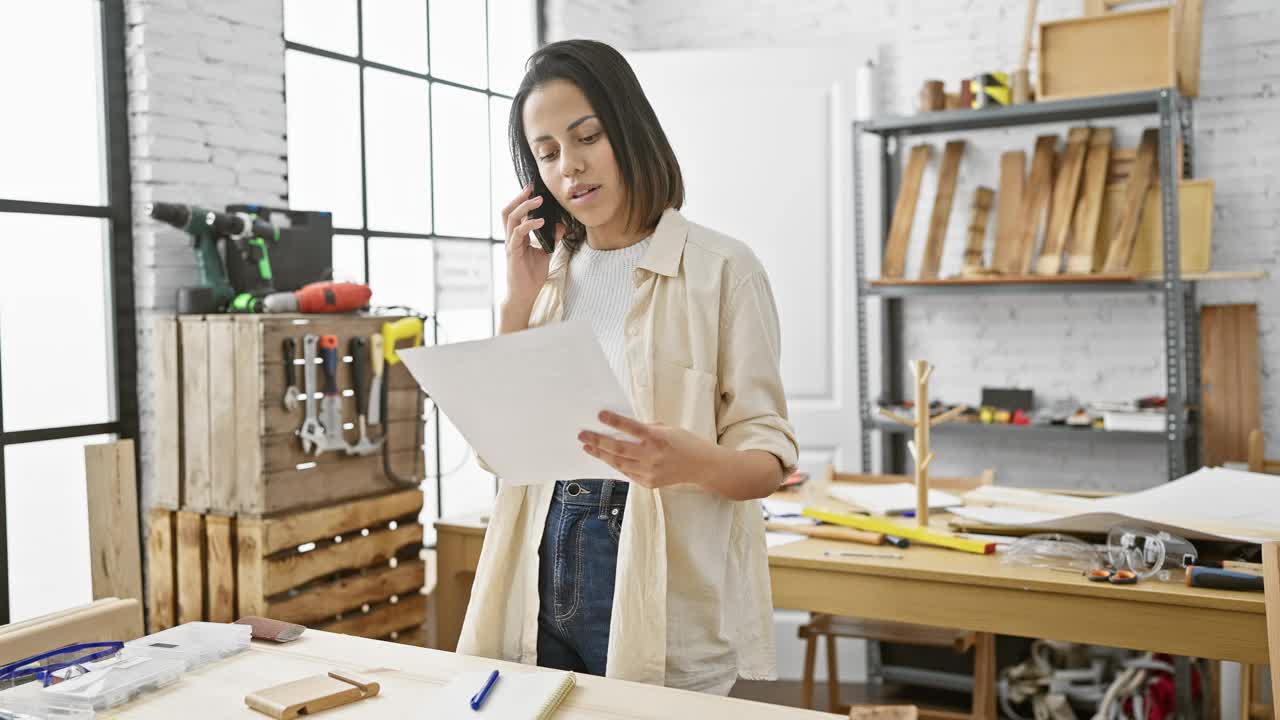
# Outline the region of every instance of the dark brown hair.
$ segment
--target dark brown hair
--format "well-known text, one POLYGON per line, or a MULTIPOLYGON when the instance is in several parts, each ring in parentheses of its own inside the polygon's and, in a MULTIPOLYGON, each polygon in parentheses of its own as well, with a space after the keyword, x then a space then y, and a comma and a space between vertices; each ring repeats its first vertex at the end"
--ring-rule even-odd
POLYGON ((656 226, 666 208, 681 208, 684 200, 684 187, 679 164, 663 130, 632 69, 623 56, 611 46, 597 41, 576 39, 551 43, 532 53, 526 65, 526 73, 513 99, 509 123, 509 142, 516 173, 522 185, 532 182, 534 195, 541 194, 546 199, 536 215, 550 220, 538 234, 554 238, 554 222, 565 223, 567 230, 564 240, 575 251, 585 239, 585 228, 562 207, 542 182, 533 152, 526 138, 523 109, 528 96, 535 90, 553 80, 565 80, 573 83, 583 92, 601 123, 612 148, 627 194, 629 229, 646 229, 656 226))

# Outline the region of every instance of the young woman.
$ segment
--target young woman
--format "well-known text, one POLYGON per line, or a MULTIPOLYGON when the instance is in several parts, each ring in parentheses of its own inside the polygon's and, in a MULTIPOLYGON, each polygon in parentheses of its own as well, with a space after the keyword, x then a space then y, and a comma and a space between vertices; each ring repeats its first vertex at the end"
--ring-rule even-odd
POLYGON ((758 499, 771 494, 797 462, 797 448, 780 381, 778 320, 769 282, 757 258, 742 243, 685 220, 678 211, 685 195, 678 161, 631 68, 617 51, 600 42, 577 40, 550 44, 533 54, 511 110, 511 150, 524 189, 504 210, 509 294, 501 310, 501 333, 572 319, 588 321, 639 415, 633 419, 602 412, 600 420, 626 435, 620 440, 584 430, 579 436, 583 451, 624 473, 630 483, 576 477, 542 486, 504 486, 496 499, 458 649, 468 653, 725 695, 739 676, 757 679, 774 677, 773 624, 762 515, 758 499))

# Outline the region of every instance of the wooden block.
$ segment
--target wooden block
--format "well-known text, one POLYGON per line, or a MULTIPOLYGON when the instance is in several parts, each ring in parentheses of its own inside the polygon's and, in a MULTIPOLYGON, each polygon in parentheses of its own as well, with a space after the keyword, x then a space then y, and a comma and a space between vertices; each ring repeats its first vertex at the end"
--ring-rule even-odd
POLYGON ((959 167, 965 148, 965 140, 947 141, 940 168, 938 182, 928 233, 920 277, 924 279, 936 278, 939 271, 959 167))
POLYGON ((1030 272, 1044 214, 1051 194, 1052 170, 1055 157, 1056 135, 1045 135, 1037 138, 1028 185, 1024 194, 1017 247, 1013 269, 1005 272, 1025 274, 1030 272))
POLYGON ((1175 0, 1174 47, 1175 63, 1179 92, 1186 97, 1198 97, 1200 83, 1201 41, 1203 22, 1204 0, 1175 0))
POLYGON ((1113 231, 1109 233, 1108 252, 1103 269, 1108 272, 1120 272, 1128 270, 1137 229, 1144 203, 1152 181, 1158 140, 1158 130, 1148 129, 1143 132, 1138 155, 1132 174, 1126 188, 1126 200, 1123 213, 1113 231))
POLYGON ((237 560, 236 565, 237 599, 238 612, 242 616, 254 615, 267 617, 268 613, 265 591, 265 557, 268 553, 264 539, 266 520, 241 515, 236 521, 235 534, 237 560))
POLYGON ((176 622, 176 541, 175 512, 164 509, 150 509, 147 514, 147 560, 148 564, 147 587, 148 632, 153 633, 174 626, 176 622))
POLYGON ((1047 101, 1078 97, 1142 91, 1175 86, 1177 81, 1173 58, 1173 40, 1171 10, 1168 6, 1149 9, 1043 22, 1039 25, 1038 100, 1047 101))
POLYGON ((423 625, 426 620, 426 597, 420 594, 413 594, 400 598, 397 603, 383 605, 366 613, 355 614, 337 621, 320 626, 320 630, 372 638, 383 638, 396 631, 409 629, 423 625))
POLYGON ((206 616, 204 601, 205 535, 203 514, 187 511, 178 511, 176 515, 177 563, 177 624, 204 620, 206 616))
POLYGON ((902 278, 905 273, 905 264, 917 202, 924 170, 931 153, 931 146, 923 143, 912 148, 908 159, 907 168, 900 186, 882 263, 882 278, 902 278))
POLYGON ((425 564, 407 561, 394 568, 387 566, 310 587, 304 591, 268 603, 268 616, 280 620, 306 625, 328 620, 340 614, 359 610, 363 605, 377 602, 394 595, 411 595, 421 590, 425 583, 425 564))
MULTIPOLYGON (((1108 168, 1106 184, 1108 185, 1127 182, 1137 158, 1139 147, 1131 148, 1113 148, 1108 168)), ((1183 168, 1183 156, 1184 150, 1182 142, 1175 142, 1175 168, 1183 168)), ((1158 177, 1154 183, 1159 185, 1158 177)), ((1180 171, 1174 174, 1181 175, 1180 171)))
POLYGON ((237 365, 256 365, 252 358, 243 358, 237 355, 235 343, 235 324, 231 315, 207 318, 209 363, 210 471, 211 498, 209 510, 232 513, 237 507, 237 434, 235 406, 237 365))
POLYGON ((142 572, 138 532, 137 491, 133 440, 126 439, 111 443, 84 446, 92 585, 93 599, 110 597, 142 599, 142 572))
POLYGON ((1093 271, 1093 257, 1101 215, 1106 179, 1114 136, 1114 128, 1094 128, 1091 136, 1084 166, 1081 197, 1073 219, 1071 241, 1067 249, 1067 269, 1069 273, 1087 273, 1093 271))
POLYGON ((1024 151, 1012 151, 1001 154, 999 186, 997 196, 997 206, 995 246, 991 265, 994 270, 1008 273, 1017 272, 1017 253, 1024 188, 1026 181, 1026 163, 1024 151))
POLYGON ((150 495, 146 500, 146 506, 174 510, 181 508, 181 474, 180 461, 181 421, 178 323, 172 315, 155 318, 153 325, 153 358, 154 373, 152 384, 155 394, 155 418, 152 449, 153 475, 150 487, 150 495))
MULTIPOLYGON (((1179 240, 1181 260, 1181 270, 1184 275, 1206 273, 1211 270, 1213 224, 1214 182, 1210 179, 1181 181, 1179 185, 1179 240)), ((1159 188, 1154 187, 1148 190, 1135 240, 1129 267, 1131 272, 1141 275, 1163 275, 1163 211, 1159 188)), ((1124 186, 1108 186, 1105 191, 1101 214, 1101 228, 1113 225, 1123 211, 1126 195, 1124 186)), ((1094 255, 1094 262, 1099 266, 1105 262, 1107 244, 1100 239, 1094 255)))
MULTIPOLYGON (((263 441, 266 429, 262 403, 268 399, 263 396, 263 349, 261 345, 262 325, 249 319, 237 318, 234 327, 234 351, 237 361, 234 370, 235 394, 233 406, 235 442, 236 447, 234 489, 228 508, 234 512, 257 514, 264 513, 262 486, 264 481, 263 441)), ((282 410, 281 401, 277 399, 277 406, 282 410)), ((294 430, 302 424, 300 419, 294 430)))
POLYGON ((208 327, 202 316, 183 316, 179 321, 182 349, 182 441, 183 508, 195 512, 206 512, 212 504, 209 392, 210 388, 209 345, 208 327))
POLYGON ((1069 131, 1066 149, 1061 170, 1057 174, 1052 199, 1052 209, 1044 242, 1036 267, 1037 274, 1056 275, 1061 271, 1063 251, 1066 247, 1071 218, 1074 211, 1091 130, 1087 127, 1076 127, 1069 131))
POLYGON ((108 641, 128 641, 143 636, 141 602, 134 598, 124 599, 110 598, 69 610, 31 619, 0 635, 0 664, 5 664, 74 643, 108 641))
POLYGON ((369 535, 346 538, 340 543, 330 542, 308 552, 277 558, 268 557, 265 563, 263 595, 271 596, 338 572, 384 563, 408 548, 420 549, 423 538, 423 528, 419 523, 398 525, 394 530, 384 528, 371 531, 369 535))
POLYGON ((1258 338, 1257 306, 1252 304, 1206 306, 1201 308, 1201 342, 1202 424, 1204 435, 1204 463, 1208 466, 1220 465, 1225 462, 1246 460, 1249 455, 1248 439, 1251 431, 1261 426, 1260 393, 1260 364, 1258 338))
POLYGON ((1273 718, 1280 718, 1280 693, 1275 692, 1274 688, 1280 688, 1280 543, 1270 542, 1261 545, 1264 570, 1264 585, 1269 656, 1270 662, 1271 685, 1273 698, 1273 718))
POLYGON ((971 217, 967 232, 966 247, 963 264, 963 274, 972 274, 985 272, 985 241, 989 216, 995 193, 991 188, 981 186, 975 189, 971 205, 971 217))
POLYGON ((208 611, 206 616, 208 621, 228 623, 237 619, 236 602, 235 548, 233 534, 233 520, 230 516, 214 515, 206 515, 205 519, 206 541, 206 592, 208 611))
POLYGON ((287 515, 265 521, 261 553, 267 555, 294 548, 304 543, 385 524, 389 521, 419 516, 424 503, 423 493, 416 489, 409 489, 356 502, 287 515))

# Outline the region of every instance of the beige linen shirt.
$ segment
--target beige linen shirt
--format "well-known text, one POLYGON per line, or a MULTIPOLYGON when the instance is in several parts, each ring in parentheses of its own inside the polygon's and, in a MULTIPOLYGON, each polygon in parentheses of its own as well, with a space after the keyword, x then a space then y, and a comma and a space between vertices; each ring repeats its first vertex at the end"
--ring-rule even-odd
MULTIPOLYGON (((756 256, 742 243, 686 220, 678 211, 666 210, 634 275, 634 287, 625 330, 630 395, 639 420, 677 426, 736 450, 758 449, 773 453, 788 471, 796 466, 798 450, 779 375, 780 339, 776 309, 767 277, 756 256)), ((633 484, 628 494, 619 545, 606 674, 610 677, 725 694, 737 678, 770 679, 776 677, 771 595, 760 501, 731 502, 691 484, 675 484, 654 491, 633 484)), ((553 492, 552 485, 504 486, 497 493, 457 651, 532 664, 537 662, 539 547, 553 492)), ((552 255, 548 278, 535 302, 530 327, 561 321, 569 252, 562 245, 552 255)))

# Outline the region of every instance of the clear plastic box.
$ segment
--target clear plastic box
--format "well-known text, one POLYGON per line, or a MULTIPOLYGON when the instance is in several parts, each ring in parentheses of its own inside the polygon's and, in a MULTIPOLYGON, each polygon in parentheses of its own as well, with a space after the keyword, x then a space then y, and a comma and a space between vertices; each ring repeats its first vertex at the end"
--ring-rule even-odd
POLYGON ((249 625, 201 622, 191 622, 155 633, 126 643, 123 651, 124 657, 152 657, 181 660, 184 665, 184 670, 188 671, 246 650, 250 646, 252 629, 249 625))
POLYGON ((185 669, 182 659, 143 656, 127 657, 122 655, 105 660, 85 664, 84 669, 88 671, 78 676, 40 689, 37 694, 56 702, 61 702, 73 707, 83 704, 95 710, 104 710, 127 702, 140 694, 171 684, 180 678, 185 669))

